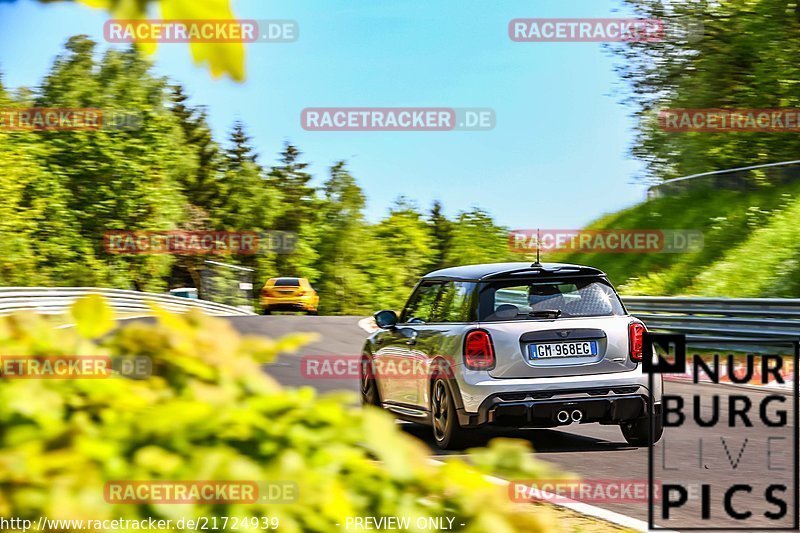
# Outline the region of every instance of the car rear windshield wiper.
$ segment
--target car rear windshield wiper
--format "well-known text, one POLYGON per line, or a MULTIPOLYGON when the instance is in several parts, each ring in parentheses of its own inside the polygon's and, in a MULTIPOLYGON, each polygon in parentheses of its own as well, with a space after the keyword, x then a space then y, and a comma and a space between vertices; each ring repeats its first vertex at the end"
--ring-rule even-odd
POLYGON ((527 316, 538 318, 556 318, 561 317, 562 311, 557 309, 553 309, 551 310, 538 310, 529 312, 527 316))

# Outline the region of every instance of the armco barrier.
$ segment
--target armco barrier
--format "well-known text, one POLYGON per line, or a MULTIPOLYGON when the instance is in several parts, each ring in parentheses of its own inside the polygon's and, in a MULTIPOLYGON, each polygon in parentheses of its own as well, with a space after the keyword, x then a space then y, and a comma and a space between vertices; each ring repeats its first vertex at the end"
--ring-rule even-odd
MULTIPOLYGON (((626 296, 623 300, 629 312, 644 321, 651 330, 684 333, 691 339, 705 340, 784 339, 788 341, 800 339, 800 299, 764 298, 742 299, 727 298, 626 296)), ((149 303, 155 303, 169 311, 184 312, 194 308, 200 309, 211 315, 221 316, 252 315, 254 312, 223 304, 168 295, 125 290, 84 287, 1 287, 0 292, 0 315, 22 310, 29 310, 45 314, 64 313, 77 298, 90 294, 99 294, 105 297, 117 311, 135 313, 149 313, 149 303)), ((506 298, 515 302, 518 295, 509 290, 506 298)))
POLYGON ((199 309, 210 315, 219 316, 230 316, 253 315, 252 311, 244 310, 236 307, 203 300, 197 300, 162 294, 140 292, 127 290, 84 287, 60 287, 52 288, 30 287, 1 287, 0 292, 0 315, 6 315, 16 311, 32 311, 42 314, 58 314, 65 313, 73 302, 80 297, 97 293, 105 298, 117 312, 151 314, 151 309, 148 304, 153 303, 168 311, 183 313, 193 309, 199 309))
MULTIPOLYGON (((800 299, 766 298, 737 299, 733 298, 625 296, 623 302, 630 313, 644 321, 650 330, 683 333, 691 340, 721 341, 749 339, 800 340, 800 299)), ((502 302, 522 306, 527 304, 525 292, 500 289, 497 293, 502 302)))
POLYGON ((687 339, 719 341, 750 339, 761 340, 765 339, 793 341, 800 340, 800 299, 766 298, 737 299, 733 298, 628 296, 623 298, 626 307, 630 313, 644 321, 651 331, 668 331, 687 334, 687 339))
POLYGON ((647 195, 648 199, 683 194, 697 188, 744 190, 753 190, 758 188, 760 184, 768 183, 774 185, 795 182, 800 178, 800 160, 793 160, 706 172, 666 180, 649 187, 647 195))

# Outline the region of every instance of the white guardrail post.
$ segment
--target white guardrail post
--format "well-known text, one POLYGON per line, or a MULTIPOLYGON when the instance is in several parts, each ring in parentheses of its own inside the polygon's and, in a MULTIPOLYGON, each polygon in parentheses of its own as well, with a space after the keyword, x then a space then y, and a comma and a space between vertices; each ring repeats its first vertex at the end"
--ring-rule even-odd
POLYGON ((148 303, 154 303, 167 311, 183 313, 193 309, 199 309, 210 315, 217 316, 245 316, 254 315, 253 312, 236 307, 203 300, 198 300, 163 294, 139 292, 127 290, 86 287, 56 287, 52 288, 32 287, 0 287, 0 315, 6 315, 13 312, 27 310, 42 314, 64 314, 76 299, 91 294, 102 295, 116 311, 135 314, 139 313, 146 314, 152 313, 148 303))

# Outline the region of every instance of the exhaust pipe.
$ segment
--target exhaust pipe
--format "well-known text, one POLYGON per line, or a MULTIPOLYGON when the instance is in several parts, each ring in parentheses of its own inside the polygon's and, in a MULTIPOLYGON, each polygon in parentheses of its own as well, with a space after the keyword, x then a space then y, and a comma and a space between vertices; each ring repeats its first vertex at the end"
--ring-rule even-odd
POLYGON ((564 424, 568 423, 570 418, 569 414, 566 410, 562 410, 557 413, 557 419, 559 423, 564 424))
POLYGON ((579 423, 582 419, 583 417, 583 413, 579 410, 573 410, 571 414, 571 418, 573 422, 579 423))

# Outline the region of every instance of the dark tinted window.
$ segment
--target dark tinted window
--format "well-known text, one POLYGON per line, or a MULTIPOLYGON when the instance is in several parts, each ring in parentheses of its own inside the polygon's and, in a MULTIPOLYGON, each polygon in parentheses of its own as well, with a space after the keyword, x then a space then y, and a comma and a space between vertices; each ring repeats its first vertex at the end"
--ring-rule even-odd
POLYGON ((274 286, 295 287, 299 286, 299 278, 278 278, 275 282, 274 286))
POLYGON ((561 317, 579 317, 624 315, 625 311, 616 292, 604 278, 567 278, 556 280, 523 280, 484 282, 480 284, 480 320, 515 320, 544 318, 531 314, 537 312, 558 311, 561 317))
POLYGON ((430 322, 433 314, 435 303, 442 285, 441 282, 423 282, 412 295, 407 304, 401 316, 401 322, 405 323, 418 322, 430 322))
POLYGON ((434 312, 431 318, 430 322, 469 322, 474 321, 474 317, 472 301, 472 296, 475 284, 467 282, 447 282, 443 284, 436 302, 434 312))

